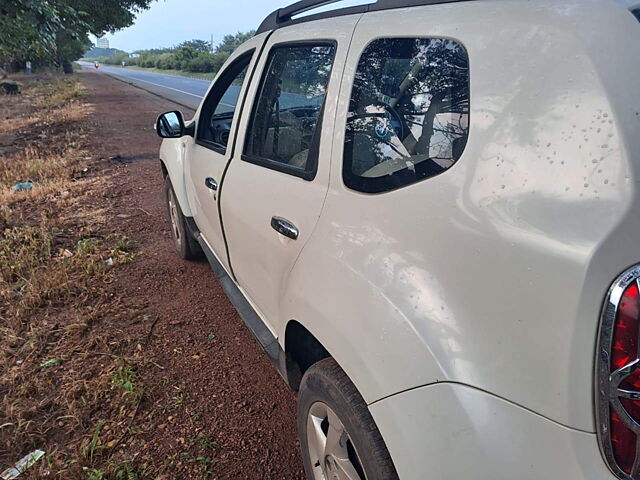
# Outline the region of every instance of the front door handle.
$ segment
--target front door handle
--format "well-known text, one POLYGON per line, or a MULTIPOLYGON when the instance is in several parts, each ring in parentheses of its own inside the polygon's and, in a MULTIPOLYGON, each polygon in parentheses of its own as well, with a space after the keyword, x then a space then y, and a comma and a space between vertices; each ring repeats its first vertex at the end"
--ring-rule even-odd
POLYGON ((271 227, 275 230, 280 234, 291 239, 296 240, 299 235, 299 231, 297 227, 289 221, 281 217, 275 216, 271 220, 271 227))
POLYGON ((210 177, 207 177, 205 180, 205 186, 210 189, 214 191, 217 191, 218 187, 218 184, 216 180, 210 177))

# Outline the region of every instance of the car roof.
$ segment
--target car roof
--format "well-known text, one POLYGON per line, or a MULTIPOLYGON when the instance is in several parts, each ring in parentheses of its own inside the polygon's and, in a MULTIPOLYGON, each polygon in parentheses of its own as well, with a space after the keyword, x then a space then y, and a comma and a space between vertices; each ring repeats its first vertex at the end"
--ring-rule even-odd
POLYGON ((317 20, 325 18, 329 18, 353 14, 415 6, 474 1, 478 0, 378 0, 374 3, 360 6, 342 8, 294 19, 295 16, 326 5, 337 3, 345 0, 302 0, 283 8, 278 9, 267 16, 258 29, 256 33, 261 33, 278 29, 285 26, 317 20))

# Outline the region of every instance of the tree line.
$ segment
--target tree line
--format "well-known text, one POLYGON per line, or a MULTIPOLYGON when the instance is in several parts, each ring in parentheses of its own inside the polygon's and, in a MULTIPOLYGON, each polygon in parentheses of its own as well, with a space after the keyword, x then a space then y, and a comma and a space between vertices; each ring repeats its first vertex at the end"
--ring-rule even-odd
POLYGON ((183 42, 173 48, 141 50, 134 52, 135 56, 131 56, 125 52, 118 52, 111 56, 93 57, 85 57, 105 64, 120 65, 124 62, 128 65, 150 68, 177 70, 196 73, 214 73, 219 70, 232 52, 242 43, 254 36, 255 30, 250 32, 225 35, 222 41, 215 47, 208 41, 196 39, 183 42))
POLYGON ((60 67, 67 73, 72 73, 72 62, 80 58, 92 44, 89 38, 90 33, 99 37, 108 32, 113 32, 133 24, 136 14, 148 8, 152 0, 0 0, 0 63, 6 70, 16 70, 24 67, 25 61, 30 61, 35 66, 44 65, 60 67))

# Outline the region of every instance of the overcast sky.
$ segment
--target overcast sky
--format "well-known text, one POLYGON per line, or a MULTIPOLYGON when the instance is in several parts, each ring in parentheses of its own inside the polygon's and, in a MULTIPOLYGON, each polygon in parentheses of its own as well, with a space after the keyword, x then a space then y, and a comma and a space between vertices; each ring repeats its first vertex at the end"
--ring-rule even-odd
MULTIPOLYGON (((295 0, 159 0, 151 4, 150 9, 139 14, 134 25, 113 34, 106 35, 111 47, 131 52, 136 50, 152 48, 170 47, 186 40, 196 39, 211 40, 211 35, 215 45, 228 33, 244 32, 257 28, 263 19, 273 10, 291 4, 295 0)), ((346 0, 339 3, 340 7, 354 4, 371 3, 366 0, 346 0)))

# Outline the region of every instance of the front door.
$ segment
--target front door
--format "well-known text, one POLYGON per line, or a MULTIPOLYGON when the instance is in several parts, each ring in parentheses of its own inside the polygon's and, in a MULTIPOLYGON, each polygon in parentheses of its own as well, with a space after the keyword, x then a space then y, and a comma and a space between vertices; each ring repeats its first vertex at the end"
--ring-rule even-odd
POLYGON ((350 39, 359 16, 350 16, 318 21, 277 30, 270 36, 258 67, 260 73, 253 80, 248 95, 252 100, 251 113, 241 120, 236 149, 242 151, 241 159, 233 159, 226 175, 221 198, 222 219, 228 243, 231 265, 238 284, 277 337, 286 319, 280 317, 280 301, 290 271, 317 223, 328 188, 333 124, 342 73, 350 39))
POLYGON ((256 37, 239 48, 210 88, 201 106, 196 114, 196 130, 195 137, 185 137, 185 175, 189 202, 194 219, 203 237, 220 261, 228 268, 228 264, 218 208, 219 192, 220 185, 227 164, 234 154, 233 144, 236 128, 240 115, 240 103, 244 97, 247 81, 258 57, 257 53, 265 39, 266 33, 256 37))

